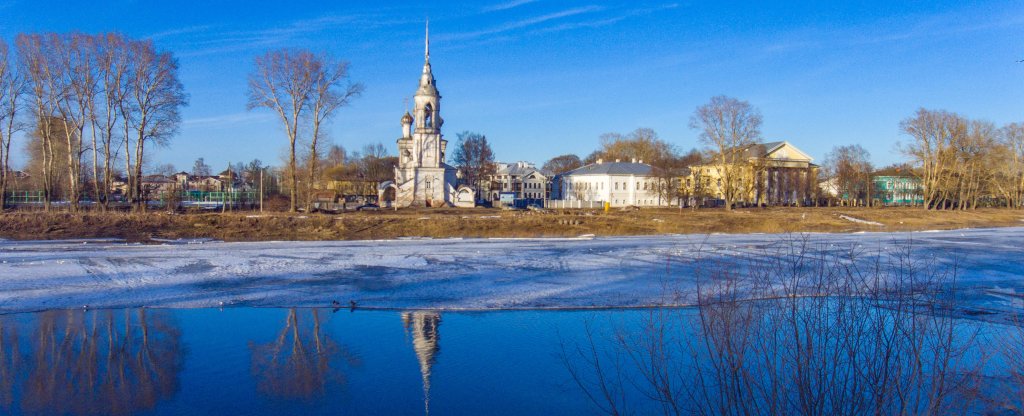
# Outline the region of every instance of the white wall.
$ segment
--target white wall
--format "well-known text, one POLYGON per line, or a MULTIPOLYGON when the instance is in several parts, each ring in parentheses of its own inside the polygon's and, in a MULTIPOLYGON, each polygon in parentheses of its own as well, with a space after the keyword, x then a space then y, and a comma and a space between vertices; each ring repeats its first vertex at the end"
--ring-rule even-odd
POLYGON ((636 206, 667 206, 669 203, 660 199, 657 190, 657 179, 652 177, 631 175, 576 175, 563 178, 563 199, 569 201, 602 201, 609 202, 613 207, 636 206))

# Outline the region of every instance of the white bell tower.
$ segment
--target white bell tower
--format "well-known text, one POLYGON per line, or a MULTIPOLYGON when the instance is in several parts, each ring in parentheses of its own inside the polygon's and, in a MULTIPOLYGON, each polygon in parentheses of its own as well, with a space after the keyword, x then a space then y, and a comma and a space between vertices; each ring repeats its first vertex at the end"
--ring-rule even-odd
POLYGON ((432 71, 430 60, 429 21, 426 31, 424 56, 425 60, 418 87, 413 99, 414 105, 412 114, 406 113, 402 118, 402 137, 398 140, 399 164, 396 168, 396 205, 401 206, 438 206, 450 203, 455 185, 455 169, 445 163, 445 154, 447 142, 440 133, 443 120, 440 114, 440 97, 432 71))

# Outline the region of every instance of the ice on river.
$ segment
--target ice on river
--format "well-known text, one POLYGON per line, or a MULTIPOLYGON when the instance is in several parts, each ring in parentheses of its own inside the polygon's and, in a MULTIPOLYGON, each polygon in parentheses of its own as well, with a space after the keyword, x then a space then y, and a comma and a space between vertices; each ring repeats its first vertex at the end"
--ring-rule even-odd
POLYGON ((777 255, 794 240, 805 240, 822 250, 876 252, 891 251, 912 240, 914 257, 940 262, 959 263, 958 283, 978 310, 1024 310, 1024 227, 905 233, 808 234, 780 235, 686 235, 560 239, 428 239, 380 241, 231 243, 203 241, 141 245, 109 240, 0 241, 0 313, 54 308, 161 307, 274 306, 331 306, 333 300, 346 307, 354 300, 359 307, 469 309, 648 306, 692 302, 699 269, 705 262, 777 255))

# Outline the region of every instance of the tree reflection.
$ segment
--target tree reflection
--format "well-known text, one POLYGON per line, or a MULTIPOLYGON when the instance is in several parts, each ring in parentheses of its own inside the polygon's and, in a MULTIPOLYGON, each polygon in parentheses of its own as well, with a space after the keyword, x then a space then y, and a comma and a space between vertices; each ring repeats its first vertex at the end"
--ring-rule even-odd
MULTIPOLYGON (((26 360, 27 374, 21 406, 27 413, 64 414, 82 415, 87 414, 121 415, 137 413, 155 407, 158 401, 169 398, 176 391, 183 358, 179 331, 166 311, 137 310, 87 312, 79 310, 39 312, 31 341, 32 353, 26 360)), ((5 341, 0 344, 14 346, 18 343, 5 341)))
POLYGON ((402 320, 407 334, 411 334, 413 347, 420 365, 424 394, 424 412, 429 415, 430 391, 430 381, 432 369, 440 352, 439 339, 439 326, 442 318, 438 312, 419 311, 402 313, 402 320))
POLYGON ((0 316, 0 410, 5 414, 11 413, 13 399, 15 379, 19 363, 19 357, 17 333, 10 319, 6 316, 0 316))
POLYGON ((344 384, 346 378, 335 363, 339 359, 351 366, 359 365, 359 360, 348 349, 335 341, 322 330, 320 314, 317 309, 304 309, 300 311, 292 307, 288 312, 282 329, 274 340, 265 344, 250 343, 250 349, 252 354, 251 371, 256 380, 259 391, 270 396, 295 399, 308 399, 322 395, 330 383, 344 384))

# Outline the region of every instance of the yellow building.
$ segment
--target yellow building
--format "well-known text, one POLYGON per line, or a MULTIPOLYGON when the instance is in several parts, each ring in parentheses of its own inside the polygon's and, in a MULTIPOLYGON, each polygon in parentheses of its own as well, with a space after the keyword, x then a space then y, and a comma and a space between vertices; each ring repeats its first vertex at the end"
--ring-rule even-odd
POLYGON ((689 204, 703 205, 709 201, 723 203, 730 188, 735 206, 794 205, 812 205, 817 195, 817 181, 819 166, 812 163, 813 158, 786 141, 775 142, 754 144, 730 150, 739 153, 727 159, 735 160, 735 164, 725 165, 717 158, 712 158, 712 163, 692 166, 689 171, 680 181, 680 195, 689 204))

